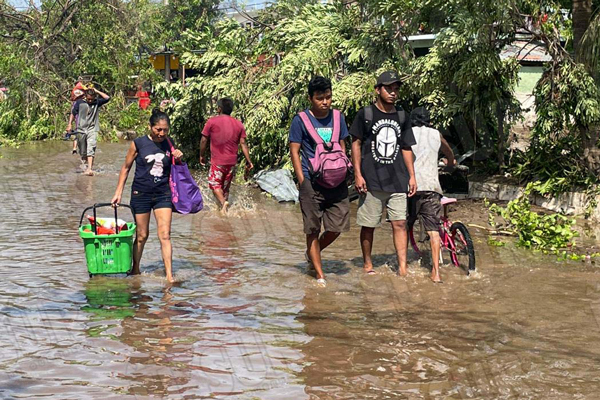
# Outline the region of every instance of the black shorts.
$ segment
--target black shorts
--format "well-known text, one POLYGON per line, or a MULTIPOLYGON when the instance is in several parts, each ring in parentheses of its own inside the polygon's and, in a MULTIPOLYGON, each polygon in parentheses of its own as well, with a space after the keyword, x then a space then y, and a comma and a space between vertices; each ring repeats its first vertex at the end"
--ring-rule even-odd
POLYGON ((409 226, 412 226, 418 217, 426 231, 438 231, 439 229, 442 209, 441 202, 442 195, 436 192, 428 191, 418 192, 413 196, 409 198, 409 219, 408 217, 409 226))
POLYGON ((146 193, 133 190, 131 194, 131 198, 130 205, 133 209, 135 214, 144 214, 156 209, 163 208, 172 208, 171 191, 169 190, 164 192, 154 193, 146 193))
POLYGON ((313 183, 308 179, 305 178, 299 189, 299 195, 300 205, 303 217, 304 231, 305 234, 316 234, 320 233, 322 223, 325 231, 341 233, 350 229, 348 189, 345 182, 335 188, 330 189, 321 187, 320 185, 313 183))

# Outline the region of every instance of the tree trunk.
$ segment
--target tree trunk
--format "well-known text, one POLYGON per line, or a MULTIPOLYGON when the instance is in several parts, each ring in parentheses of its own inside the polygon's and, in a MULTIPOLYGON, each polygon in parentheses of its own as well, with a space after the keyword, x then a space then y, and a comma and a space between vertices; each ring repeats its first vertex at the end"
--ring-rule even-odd
POLYGON ((573 41, 574 49, 575 53, 577 53, 582 38, 589 25, 591 19, 592 13, 592 0, 573 0, 572 20, 573 22, 573 33, 574 37, 573 41))
POLYGON ((583 149, 583 156, 585 164, 589 171, 595 174, 600 173, 600 150, 597 145, 599 138, 599 133, 600 127, 595 127, 595 126, 588 129, 580 128, 580 134, 582 135, 583 149))

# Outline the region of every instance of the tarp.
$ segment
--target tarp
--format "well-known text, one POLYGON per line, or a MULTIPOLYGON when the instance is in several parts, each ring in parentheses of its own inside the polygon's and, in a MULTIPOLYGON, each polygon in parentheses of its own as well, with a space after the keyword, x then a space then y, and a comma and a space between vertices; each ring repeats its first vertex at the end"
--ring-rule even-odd
POLYGON ((280 169, 276 170, 262 170, 253 176, 261 189, 271 194, 276 199, 281 202, 290 201, 298 202, 299 193, 290 171, 285 169, 280 169))

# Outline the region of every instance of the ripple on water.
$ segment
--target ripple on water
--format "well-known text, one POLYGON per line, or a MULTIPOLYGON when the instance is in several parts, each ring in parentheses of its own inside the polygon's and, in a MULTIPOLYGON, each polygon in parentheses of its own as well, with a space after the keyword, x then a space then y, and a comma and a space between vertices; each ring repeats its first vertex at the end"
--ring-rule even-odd
MULTIPOLYGON (((374 253, 376 276, 364 276, 356 225, 322 253, 328 286, 320 289, 307 271, 299 205, 277 203, 249 187, 234 185, 231 208, 227 216, 218 215, 203 172, 195 171, 206 199, 207 211, 191 216, 174 215, 172 233, 176 284, 167 285, 153 219, 139 277, 88 277, 82 245, 76 230, 83 207, 111 198, 127 148, 125 144, 100 143, 97 177, 79 175, 79 162, 68 154, 69 142, 28 144, 18 149, 1 149, 0 168, 3 177, 0 242, 0 398, 28 399, 51 395, 61 399, 179 399, 202 398, 241 399, 562 399, 595 398, 598 386, 600 278, 595 269, 575 264, 564 264, 511 247, 487 248, 485 234, 474 231, 479 269, 468 277, 456 267, 442 267, 443 285, 430 284, 427 271, 409 251, 409 277, 399 278, 389 226, 376 230, 374 253)), ((472 202, 461 208, 460 202, 451 212, 467 220, 482 209, 480 203, 472 202)), ((352 222, 357 208, 352 204, 352 222)))

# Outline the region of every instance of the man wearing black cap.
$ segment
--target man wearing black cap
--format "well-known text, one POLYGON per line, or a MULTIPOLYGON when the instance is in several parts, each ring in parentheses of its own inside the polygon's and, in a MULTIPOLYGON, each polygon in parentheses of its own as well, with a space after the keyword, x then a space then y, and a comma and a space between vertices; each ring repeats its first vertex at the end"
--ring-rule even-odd
POLYGON ((364 271, 369 274, 374 273, 371 256, 375 228, 380 224, 384 208, 393 230, 393 239, 398 259, 400 276, 407 275, 407 232, 406 228, 407 208, 407 196, 413 196, 417 189, 413 164, 413 155, 411 147, 415 142, 409 118, 403 109, 396 106, 401 81, 396 71, 387 71, 380 75, 375 86, 377 97, 375 104, 362 108, 354 119, 350 132, 353 138, 352 149, 352 160, 354 167, 356 189, 361 194, 357 216, 357 223, 361 228, 360 239, 364 262, 364 271))

